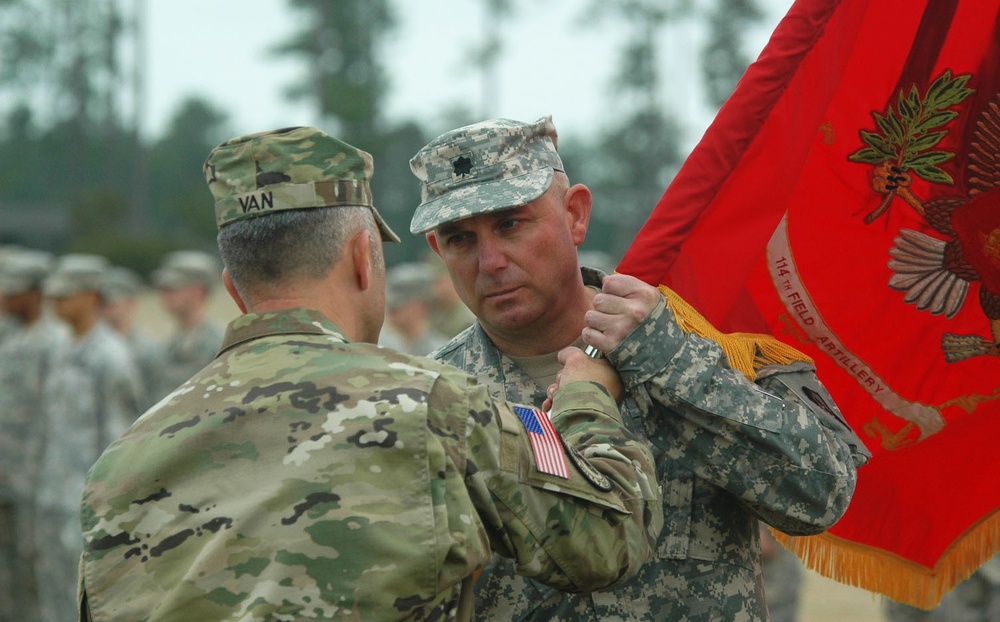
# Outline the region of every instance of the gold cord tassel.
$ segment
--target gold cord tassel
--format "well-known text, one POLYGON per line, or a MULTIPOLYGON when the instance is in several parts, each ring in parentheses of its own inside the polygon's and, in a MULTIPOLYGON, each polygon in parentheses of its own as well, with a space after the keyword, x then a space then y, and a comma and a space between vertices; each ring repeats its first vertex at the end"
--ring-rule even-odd
POLYGON ((667 303, 677 319, 678 325, 685 331, 717 342, 723 349, 732 368, 739 371, 752 381, 756 379, 758 371, 767 365, 786 364, 797 362, 813 363, 813 359, 801 352, 770 335, 747 333, 723 333, 716 328, 688 303, 676 293, 664 285, 660 285, 659 289, 667 299, 667 303))

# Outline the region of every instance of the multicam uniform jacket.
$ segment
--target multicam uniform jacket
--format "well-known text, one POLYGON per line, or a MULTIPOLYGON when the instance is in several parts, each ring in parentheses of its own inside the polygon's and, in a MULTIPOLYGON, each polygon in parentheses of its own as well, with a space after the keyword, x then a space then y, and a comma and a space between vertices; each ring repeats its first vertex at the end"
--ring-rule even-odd
MULTIPOLYGON (((717 343, 682 331, 663 300, 644 322, 608 356, 625 383, 627 394, 622 410, 626 425, 652 442, 664 498, 664 524, 655 556, 634 578, 612 590, 568 596, 515 575, 509 562, 495 557, 475 585, 477 616, 486 620, 705 621, 759 621, 768 619, 763 595, 758 518, 790 534, 813 534, 829 528, 846 510, 857 478, 850 442, 857 441, 809 365, 764 369, 756 385, 731 368, 717 343), (818 403, 805 398, 812 393, 818 403)), ((495 398, 540 405, 546 394, 512 361, 498 351, 477 323, 431 355, 478 376, 495 398)), ((583 268, 585 283, 599 286, 604 273, 583 268)))
POLYGON ((494 402, 475 379, 451 367, 369 344, 351 343, 319 312, 298 309, 242 316, 230 323, 220 357, 140 418, 128 433, 105 452, 90 472, 83 500, 84 553, 81 559, 81 585, 91 620, 442 620, 454 618, 464 583, 496 553, 513 559, 518 570, 543 583, 571 591, 593 590, 632 574, 648 559, 660 527, 660 501, 651 454, 643 441, 623 429, 615 403, 598 384, 578 381, 558 391, 551 417, 571 455, 569 480, 539 472, 522 422, 511 406, 494 402))

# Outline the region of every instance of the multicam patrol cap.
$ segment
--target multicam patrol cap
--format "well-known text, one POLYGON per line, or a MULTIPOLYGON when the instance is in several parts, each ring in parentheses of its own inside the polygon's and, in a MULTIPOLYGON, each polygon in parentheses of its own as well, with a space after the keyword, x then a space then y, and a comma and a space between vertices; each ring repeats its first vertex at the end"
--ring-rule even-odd
POLYGON ((52 269, 55 262, 51 254, 40 250, 18 248, 9 250, 0 257, 0 294, 11 295, 22 294, 39 288, 52 269))
POLYGON ((204 174, 215 200, 216 223, 219 228, 233 222, 282 210, 345 206, 367 207, 371 209, 384 241, 400 242, 399 238, 388 226, 375 208, 369 183, 374 171, 373 159, 370 154, 332 137, 313 127, 293 127, 241 136, 222 143, 210 153, 204 165, 204 174))
POLYGON ((107 259, 99 255, 79 253, 65 255, 59 259, 54 270, 46 279, 43 284, 43 295, 50 297, 63 297, 90 291, 101 293, 103 272, 110 266, 107 259))
POLYGON ((170 253, 162 260, 161 265, 152 275, 152 282, 157 288, 166 289, 171 289, 192 286, 200 286, 210 291, 221 279, 221 264, 219 260, 205 252, 193 250, 183 250, 170 253))
POLYGON ((441 225, 477 214, 494 212, 524 205, 540 197, 551 185, 554 171, 564 171, 563 164, 557 152, 557 133, 549 115, 531 123, 502 119, 494 119, 452 130, 440 136, 420 150, 410 161, 410 168, 422 185, 422 202, 417 208, 410 225, 411 233, 418 234, 427 232, 441 225))

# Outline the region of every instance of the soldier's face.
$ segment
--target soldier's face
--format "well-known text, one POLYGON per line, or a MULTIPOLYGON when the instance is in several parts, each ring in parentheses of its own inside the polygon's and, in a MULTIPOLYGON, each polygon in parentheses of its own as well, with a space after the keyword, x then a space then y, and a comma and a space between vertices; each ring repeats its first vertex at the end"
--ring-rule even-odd
POLYGON ((172 315, 176 317, 183 316, 189 312, 194 308, 198 308, 203 304, 205 297, 204 289, 199 286, 182 286, 184 287, 161 288, 159 291, 161 301, 165 309, 172 315))
POLYGON ((75 325, 90 314, 97 303, 97 295, 93 292, 78 292, 71 295, 52 297, 52 307, 57 316, 66 322, 71 325, 75 325))
POLYGON ((562 320, 564 296, 560 294, 567 279, 579 278, 576 247, 579 242, 575 215, 564 205, 563 192, 553 187, 539 198, 524 206, 495 213, 477 215, 441 226, 428 235, 428 241, 445 262, 459 296, 480 320, 489 334, 522 333, 545 329, 562 320))
POLYGON ((33 307, 40 303, 40 294, 36 289, 25 293, 4 295, 0 301, 6 312, 12 315, 23 318, 29 314, 33 307))

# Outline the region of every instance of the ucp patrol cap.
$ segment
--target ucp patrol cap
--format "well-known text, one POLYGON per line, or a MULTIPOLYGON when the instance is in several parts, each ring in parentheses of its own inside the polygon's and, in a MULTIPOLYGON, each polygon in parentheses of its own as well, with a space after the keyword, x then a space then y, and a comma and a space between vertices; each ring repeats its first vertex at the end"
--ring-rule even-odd
POLYGON ((193 250, 173 251, 164 257, 159 268, 152 273, 152 282, 158 288, 169 289, 192 286, 201 286, 210 291, 216 283, 221 282, 221 264, 216 258, 205 252, 193 250))
POLYGON ((452 130, 440 136, 420 150, 410 161, 410 168, 422 185, 422 199, 410 224, 411 234, 424 233, 444 224, 478 214, 500 211, 527 204, 541 196, 551 185, 554 170, 563 171, 563 164, 557 152, 557 133, 549 115, 530 124, 508 119, 494 119, 452 130))
POLYGON ((433 290, 434 274, 429 264, 422 262, 407 262, 389 268, 386 277, 386 306, 391 309, 400 307, 412 301, 429 301, 433 296, 433 290))
POLYGON ((59 259, 53 271, 46 279, 43 284, 43 294, 50 297, 62 297, 90 291, 101 293, 103 272, 110 266, 107 259, 98 255, 80 253, 65 255, 59 259))
POLYGON ((215 200, 216 223, 219 228, 236 221, 259 216, 282 210, 345 206, 367 207, 371 209, 384 241, 400 242, 398 236, 390 229, 374 206, 370 183, 374 168, 373 160, 370 154, 330 136, 315 127, 294 127, 241 136, 222 143, 210 153, 203 167, 205 176, 215 200))
POLYGON ((104 300, 109 303, 133 297, 139 294, 142 290, 144 285, 141 277, 133 271, 123 266, 112 266, 105 271, 102 278, 102 289, 104 300))
POLYGON ((0 293, 7 295, 19 295, 39 288, 52 269, 54 260, 51 254, 40 250, 24 249, 14 249, 4 253, 0 261, 0 293))

